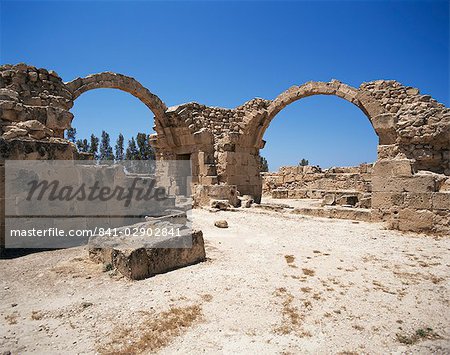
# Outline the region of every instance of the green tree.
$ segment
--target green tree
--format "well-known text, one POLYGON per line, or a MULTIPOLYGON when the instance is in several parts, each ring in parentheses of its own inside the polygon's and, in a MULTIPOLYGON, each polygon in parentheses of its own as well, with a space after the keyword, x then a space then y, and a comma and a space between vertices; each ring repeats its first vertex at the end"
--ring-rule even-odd
POLYGON ((110 138, 109 134, 105 131, 102 131, 102 133, 99 151, 99 159, 102 160, 114 160, 114 157, 113 150, 110 144, 110 138))
POLYGON ((76 141, 76 128, 71 127, 67 129, 66 134, 66 139, 73 143, 77 142, 76 141))
POLYGON ((299 166, 307 166, 309 165, 309 161, 303 158, 302 158, 301 162, 300 160, 299 166))
POLYGON ((126 151, 126 160, 138 160, 139 154, 136 143, 136 142, 133 136, 128 142, 128 145, 126 151))
POLYGON ((117 161, 120 161, 124 159, 124 136, 120 133, 117 140, 115 147, 115 157, 117 161))
POLYGON ((260 163, 259 161, 260 172, 268 172, 269 170, 267 159, 264 157, 260 156, 260 163))
POLYGON ((78 139, 76 142, 77 147, 80 152, 84 152, 85 153, 89 152, 90 147, 88 142, 87 139, 82 139, 84 140, 78 139))
POLYGON ((155 158, 155 153, 149 142, 149 140, 150 136, 144 133, 138 133, 136 137, 136 141, 138 150, 138 160, 154 160, 155 158))
POLYGON ((92 154, 93 154, 95 160, 99 159, 98 158, 98 153, 99 139, 93 134, 91 134, 89 148, 88 152, 92 154))

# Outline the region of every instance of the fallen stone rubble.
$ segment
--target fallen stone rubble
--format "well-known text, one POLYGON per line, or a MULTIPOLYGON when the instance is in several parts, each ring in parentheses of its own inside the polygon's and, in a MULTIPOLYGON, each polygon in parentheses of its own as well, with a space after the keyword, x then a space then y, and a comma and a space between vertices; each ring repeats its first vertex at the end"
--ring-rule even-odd
POLYGON ((204 261, 206 257, 202 230, 192 230, 187 224, 178 224, 176 219, 183 219, 182 213, 178 216, 174 214, 163 218, 153 218, 147 217, 147 221, 130 226, 121 227, 116 229, 113 236, 95 236, 90 239, 88 249, 90 259, 104 265, 108 268, 117 270, 121 274, 130 279, 139 280, 204 261))

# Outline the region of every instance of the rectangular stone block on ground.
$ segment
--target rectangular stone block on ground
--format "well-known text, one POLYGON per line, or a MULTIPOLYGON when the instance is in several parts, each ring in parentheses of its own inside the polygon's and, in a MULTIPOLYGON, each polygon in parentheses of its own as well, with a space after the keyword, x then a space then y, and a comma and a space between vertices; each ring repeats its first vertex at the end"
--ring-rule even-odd
MULTIPOLYGON (((115 269, 128 278, 135 280, 141 280, 162 273, 197 263, 205 260, 206 256, 204 245, 203 235, 200 230, 192 230, 186 228, 180 230, 179 235, 160 236, 156 237, 125 235, 113 236, 98 236, 92 237, 89 241, 89 255, 91 259, 97 262, 102 263, 109 268, 115 269)), ((138 230, 152 228, 155 226, 152 221, 131 226, 120 228, 122 230, 138 228, 138 230)), ((161 228, 177 228, 176 224, 162 222, 155 224, 161 228)))

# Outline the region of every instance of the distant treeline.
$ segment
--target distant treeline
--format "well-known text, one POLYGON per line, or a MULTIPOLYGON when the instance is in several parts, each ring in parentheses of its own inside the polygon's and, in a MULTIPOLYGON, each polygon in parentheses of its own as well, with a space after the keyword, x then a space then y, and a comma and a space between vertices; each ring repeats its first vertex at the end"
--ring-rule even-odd
MULTIPOLYGON (((150 135, 143 133, 137 133, 136 137, 132 137, 128 142, 126 149, 124 145, 124 137, 121 132, 117 139, 114 149, 112 147, 110 141, 110 136, 106 131, 102 131, 101 140, 93 134, 91 134, 90 139, 76 139, 76 133, 77 133, 75 128, 71 128, 66 131, 66 138, 75 144, 80 152, 83 152, 92 154, 95 160, 111 160, 115 161, 130 160, 155 160, 155 151, 150 145, 149 141, 150 135)), ((261 172, 268 172, 269 170, 268 163, 265 157, 260 156, 259 168, 261 172)), ((302 159, 299 164, 301 166, 305 166, 309 164, 309 160, 302 159)))
POLYGON ((76 139, 76 128, 69 128, 66 132, 66 138, 77 146, 78 150, 81 152, 92 154, 95 160, 113 160, 117 161, 128 160, 155 160, 155 151, 149 144, 150 135, 143 133, 137 133, 136 137, 132 137, 128 142, 126 150, 124 144, 124 137, 122 133, 119 134, 114 149, 112 147, 110 141, 110 136, 106 131, 102 131, 101 140, 93 134, 91 134, 90 139, 76 139))

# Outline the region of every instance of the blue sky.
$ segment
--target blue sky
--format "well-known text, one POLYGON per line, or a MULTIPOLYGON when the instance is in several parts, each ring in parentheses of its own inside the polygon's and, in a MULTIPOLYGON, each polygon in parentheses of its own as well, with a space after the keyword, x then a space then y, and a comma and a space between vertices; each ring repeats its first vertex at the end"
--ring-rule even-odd
MULTIPOLYGON (((449 1, 228 1, 184 1, 180 2, 132 1, 7 1, 1 0, 1 64, 23 62, 54 70, 66 81, 100 71, 113 71, 133 76, 170 106, 190 101, 222 107, 235 107, 254 97, 273 98, 292 85, 312 80, 328 80, 335 78, 356 88, 364 81, 380 79, 395 79, 408 86, 414 86, 449 106, 449 1)), ((375 160, 377 139, 365 115, 352 104, 336 97, 317 96, 299 100, 284 110, 274 119, 265 136, 266 146, 261 152, 268 160, 272 171, 282 165, 296 164, 303 157, 320 166, 351 165, 375 160)), ((141 102, 128 94, 113 89, 103 89, 86 92, 75 103, 73 124, 81 137, 106 129, 115 138, 120 131, 129 137, 139 131, 152 132, 152 114, 141 102)))

